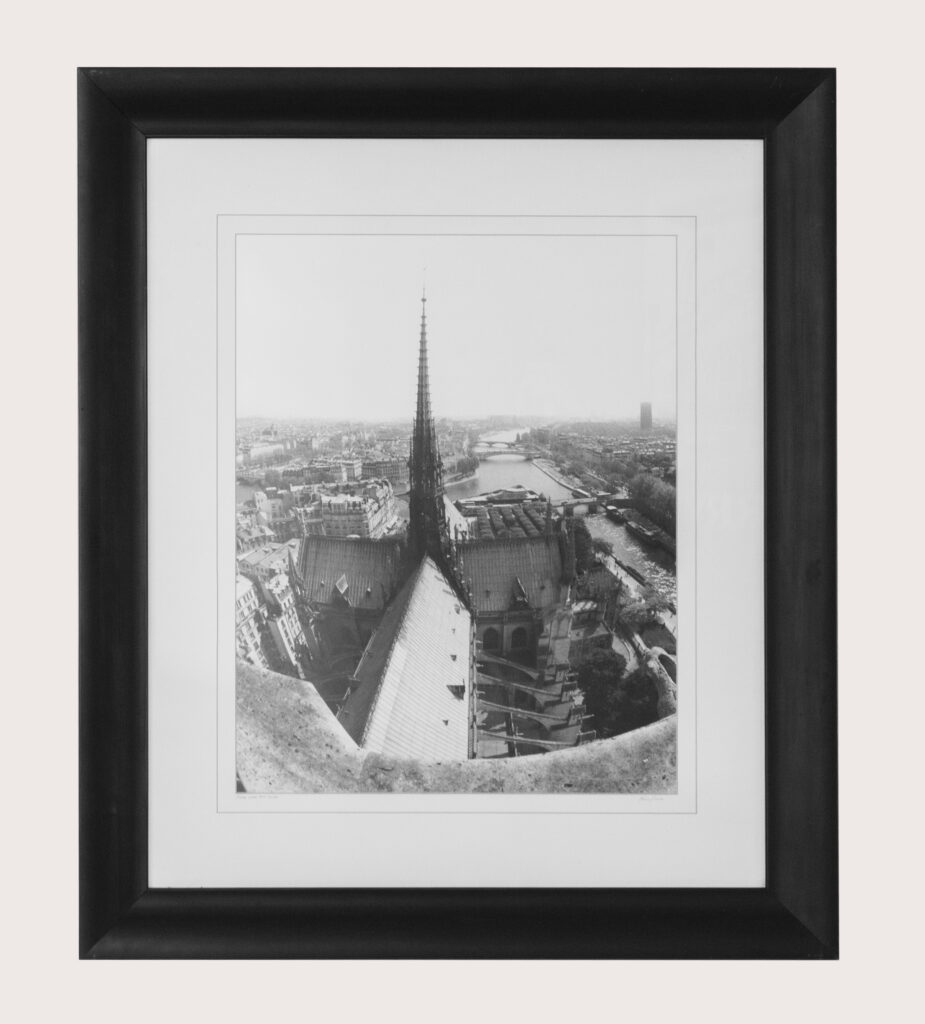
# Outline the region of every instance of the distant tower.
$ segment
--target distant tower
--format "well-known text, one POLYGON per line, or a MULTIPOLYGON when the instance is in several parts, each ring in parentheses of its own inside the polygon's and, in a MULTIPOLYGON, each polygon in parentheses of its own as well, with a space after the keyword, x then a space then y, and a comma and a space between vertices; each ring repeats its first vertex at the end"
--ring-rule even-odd
POLYGON ((644 402, 641 404, 640 419, 640 429, 643 431, 648 431, 652 429, 652 406, 650 402, 644 402))
POLYGON ((438 449, 430 399, 427 353, 426 318, 426 295, 422 295, 422 306, 416 410, 411 441, 409 464, 410 485, 409 508, 409 540, 412 554, 416 559, 428 554, 442 567, 445 563, 444 553, 447 534, 446 515, 444 506, 443 469, 438 449))

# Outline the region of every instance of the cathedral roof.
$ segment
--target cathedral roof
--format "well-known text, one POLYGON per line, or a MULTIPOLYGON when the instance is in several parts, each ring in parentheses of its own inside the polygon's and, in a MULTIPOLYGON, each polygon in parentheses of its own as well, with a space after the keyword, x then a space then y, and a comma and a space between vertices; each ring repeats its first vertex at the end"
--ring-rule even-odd
POLYGON ((471 617, 434 561, 427 556, 393 601, 370 640, 354 675, 351 693, 337 718, 354 741, 366 748, 395 757, 412 756, 423 760, 466 759, 469 747, 469 722, 471 617))
POLYGON ((354 539, 309 535, 302 539, 298 567, 306 599, 315 603, 332 604, 344 598, 352 607, 367 610, 381 610, 386 606, 400 580, 402 571, 402 551, 400 539, 354 539))
POLYGON ((473 605, 477 613, 501 612, 510 609, 516 597, 524 595, 528 604, 539 611, 561 601, 565 575, 562 554, 558 537, 531 537, 472 541, 459 543, 460 576, 471 591, 473 605))

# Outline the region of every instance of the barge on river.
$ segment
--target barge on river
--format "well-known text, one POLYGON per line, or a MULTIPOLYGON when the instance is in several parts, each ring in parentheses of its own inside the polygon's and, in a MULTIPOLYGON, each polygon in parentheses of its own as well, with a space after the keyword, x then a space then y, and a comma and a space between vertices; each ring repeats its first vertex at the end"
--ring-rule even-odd
POLYGON ((662 549, 674 557, 676 553, 676 541, 663 530, 648 523, 640 522, 636 517, 624 516, 626 527, 629 533, 648 544, 662 549))

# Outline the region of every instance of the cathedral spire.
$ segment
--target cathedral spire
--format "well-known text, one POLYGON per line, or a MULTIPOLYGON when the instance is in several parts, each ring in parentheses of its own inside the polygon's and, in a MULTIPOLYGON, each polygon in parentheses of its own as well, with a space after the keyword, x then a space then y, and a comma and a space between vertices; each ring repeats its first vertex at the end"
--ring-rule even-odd
POLYGON ((419 351, 417 399, 415 431, 421 423, 432 430, 432 418, 430 400, 426 324, 426 291, 422 291, 422 304, 419 351))
POLYGON ((414 556, 421 557, 427 554, 442 563, 447 539, 443 491, 443 469, 438 450, 430 398, 427 342, 426 291, 422 291, 422 303, 418 366, 417 399, 409 462, 410 490, 409 504, 410 522, 409 539, 414 556))

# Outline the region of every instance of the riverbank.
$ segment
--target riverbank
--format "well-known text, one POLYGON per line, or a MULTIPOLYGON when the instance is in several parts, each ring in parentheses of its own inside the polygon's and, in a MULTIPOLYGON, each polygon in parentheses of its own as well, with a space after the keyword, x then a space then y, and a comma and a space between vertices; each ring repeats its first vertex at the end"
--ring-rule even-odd
POLYGON ((612 554, 619 562, 624 572, 635 575, 636 582, 644 581, 644 585, 651 586, 674 605, 677 599, 676 560, 665 552, 635 538, 624 525, 614 523, 605 515, 599 513, 585 516, 585 521, 592 535, 608 542, 612 547, 612 554))
MULTIPOLYGON (((635 572, 618 559, 612 556, 604 556, 604 563, 612 574, 620 580, 627 593, 637 600, 643 600, 650 584, 640 582, 635 572)), ((650 632, 651 638, 657 638, 658 629, 664 630, 673 639, 674 644, 661 643, 661 646, 666 648, 676 645, 677 633, 677 614, 673 608, 656 614, 655 620, 651 626, 643 628, 642 633, 650 632)), ((623 639, 641 647, 648 651, 650 646, 640 633, 630 630, 625 635, 623 639)), ((670 649, 670 654, 674 655, 675 651, 670 649)))
POLYGON ((567 488, 570 492, 576 489, 586 490, 581 480, 571 476, 562 474, 554 464, 544 459, 533 459, 533 465, 551 479, 561 486, 567 488))
POLYGON ((445 478, 444 485, 450 485, 464 482, 476 477, 478 472, 477 469, 471 472, 463 474, 454 474, 445 478))

